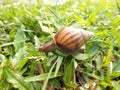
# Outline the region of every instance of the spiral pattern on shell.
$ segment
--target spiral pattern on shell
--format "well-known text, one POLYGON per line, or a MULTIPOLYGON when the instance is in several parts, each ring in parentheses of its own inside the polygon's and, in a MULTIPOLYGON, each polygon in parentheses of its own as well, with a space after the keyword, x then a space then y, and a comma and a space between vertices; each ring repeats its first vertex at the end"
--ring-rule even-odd
POLYGON ((72 54, 78 53, 80 50, 82 45, 90 39, 93 35, 93 33, 85 30, 72 28, 70 27, 66 27, 62 29, 57 33, 56 34, 54 38, 56 40, 54 40, 56 44, 57 47, 61 50, 67 53, 72 54))

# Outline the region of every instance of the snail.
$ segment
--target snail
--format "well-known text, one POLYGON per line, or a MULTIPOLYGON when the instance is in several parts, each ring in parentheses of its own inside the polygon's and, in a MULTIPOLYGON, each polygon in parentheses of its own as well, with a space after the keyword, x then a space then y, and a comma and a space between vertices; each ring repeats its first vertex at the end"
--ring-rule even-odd
POLYGON ((77 54, 83 51, 83 49, 81 48, 83 44, 85 44, 93 35, 93 33, 85 30, 73 28, 71 27, 65 27, 63 28, 56 33, 52 41, 41 45, 40 47, 40 51, 45 52, 49 52, 55 50, 56 48, 66 53, 71 55, 76 54, 77 54))

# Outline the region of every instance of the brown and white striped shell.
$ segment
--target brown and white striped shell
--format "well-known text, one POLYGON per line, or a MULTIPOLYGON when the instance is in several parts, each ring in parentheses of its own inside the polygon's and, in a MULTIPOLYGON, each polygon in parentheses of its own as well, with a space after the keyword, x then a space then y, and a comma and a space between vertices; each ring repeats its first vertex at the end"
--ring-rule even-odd
POLYGON ((41 44, 40 51, 45 52, 53 51, 56 47, 57 48, 64 52, 68 54, 76 54, 80 52, 81 52, 82 49, 81 48, 82 45, 86 43, 84 42, 87 42, 93 35, 93 33, 85 30, 68 27, 66 27, 62 29, 55 34, 54 39, 50 42, 46 43, 42 45, 41 44))
POLYGON ((66 27, 62 29, 57 33, 56 32, 55 38, 54 36, 55 42, 56 44, 59 49, 67 53, 72 54, 78 53, 81 49, 81 46, 90 39, 93 35, 93 33, 85 30, 72 28, 70 27, 66 27))

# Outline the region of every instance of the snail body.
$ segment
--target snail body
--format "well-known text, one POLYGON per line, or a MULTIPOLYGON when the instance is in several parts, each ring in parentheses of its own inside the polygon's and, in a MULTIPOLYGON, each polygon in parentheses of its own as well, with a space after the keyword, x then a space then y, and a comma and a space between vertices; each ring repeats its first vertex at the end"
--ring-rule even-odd
POLYGON ((93 33, 85 30, 72 28, 70 27, 67 27, 63 28, 55 34, 54 39, 52 41, 42 45, 41 44, 40 51, 45 52, 53 51, 56 47, 57 48, 64 52, 68 54, 76 54, 82 51, 81 46, 90 39, 93 35, 93 33))

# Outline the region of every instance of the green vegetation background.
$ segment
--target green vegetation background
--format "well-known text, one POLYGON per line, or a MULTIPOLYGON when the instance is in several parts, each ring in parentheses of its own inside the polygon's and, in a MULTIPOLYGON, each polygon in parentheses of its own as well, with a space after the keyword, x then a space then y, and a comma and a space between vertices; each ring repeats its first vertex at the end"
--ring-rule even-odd
POLYGON ((92 85, 98 89, 96 90, 119 90, 120 86, 120 0, 70 0, 60 5, 47 5, 40 1, 35 1, 38 3, 24 3, 20 2, 19 4, 17 0, 2 0, 0 6, 0 90, 18 90, 16 89, 23 90, 44 90, 48 83, 54 88, 62 88, 70 90, 78 86, 78 90, 81 88, 88 90, 88 89, 93 88, 92 85), (95 33, 94 37, 85 45, 86 49, 85 53, 71 56, 65 54, 58 50, 51 52, 46 55, 46 54, 38 51, 38 47, 40 43, 44 43, 50 41, 53 37, 55 32, 65 26, 69 26, 77 28, 81 28, 95 33), (75 72, 76 68, 81 75, 80 77, 84 79, 82 86, 78 84, 78 82, 71 83, 75 72), (44 73, 39 74, 40 68, 44 69, 44 73), (67 57, 69 57, 73 60, 63 60, 67 57))

